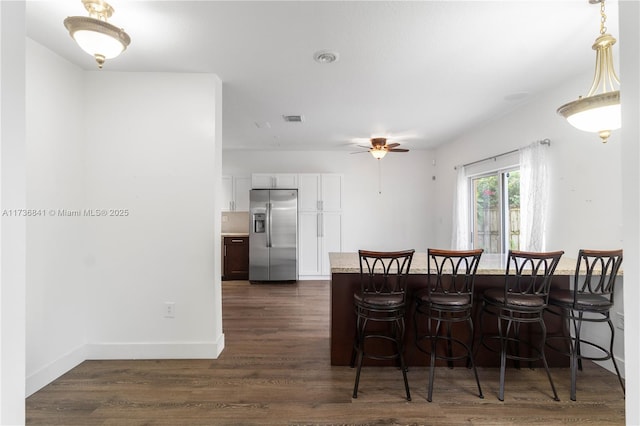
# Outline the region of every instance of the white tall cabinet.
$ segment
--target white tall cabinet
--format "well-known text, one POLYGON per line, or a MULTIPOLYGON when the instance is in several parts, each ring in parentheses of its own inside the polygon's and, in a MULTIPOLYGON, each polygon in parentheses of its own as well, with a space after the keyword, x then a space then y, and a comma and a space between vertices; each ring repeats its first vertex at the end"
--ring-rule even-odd
POLYGON ((249 211, 250 198, 249 193, 251 186, 251 178, 247 176, 222 176, 222 211, 249 211))
POLYGON ((342 248, 342 184, 343 176, 338 174, 298 174, 299 246, 299 275, 302 279, 325 278, 330 277, 329 252, 340 252, 342 248))

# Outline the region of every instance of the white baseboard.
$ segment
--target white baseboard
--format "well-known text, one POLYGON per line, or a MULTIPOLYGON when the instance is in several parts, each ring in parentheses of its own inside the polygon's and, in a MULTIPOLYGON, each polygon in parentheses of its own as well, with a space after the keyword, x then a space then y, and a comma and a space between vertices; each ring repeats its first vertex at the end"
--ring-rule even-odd
POLYGON ((176 343, 172 342, 116 343, 93 343, 87 345, 86 356, 86 360, 105 360, 128 359, 216 359, 220 354, 224 348, 224 334, 215 342, 182 342, 176 343))
POLYGON ((53 361, 26 377, 26 398, 86 360, 152 359, 216 359, 222 352, 225 345, 224 335, 222 333, 216 342, 175 342, 159 343, 152 342, 146 343, 92 343, 83 345, 53 361))
POLYGON ((86 359, 85 354, 86 345, 82 345, 65 354, 31 374, 27 375, 25 385, 26 397, 31 395, 81 363, 86 359))
POLYGON ((307 275, 305 276, 300 276, 298 277, 298 281, 313 280, 330 280, 331 278, 331 276, 327 275, 328 276, 322 275, 307 275))
MULTIPOLYGON (((613 364, 610 360, 606 360, 608 361, 595 361, 595 363, 614 374, 615 374, 615 370, 613 364)), ((623 379, 625 378, 625 361, 617 356, 615 356, 617 366, 623 379)))

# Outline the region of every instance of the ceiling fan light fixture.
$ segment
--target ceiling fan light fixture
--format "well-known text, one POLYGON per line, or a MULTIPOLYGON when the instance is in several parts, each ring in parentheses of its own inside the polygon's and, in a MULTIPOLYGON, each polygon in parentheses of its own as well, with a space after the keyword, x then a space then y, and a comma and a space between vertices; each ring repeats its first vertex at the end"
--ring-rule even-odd
POLYGON ((371 148, 369 152, 371 153, 373 157, 379 160, 385 157, 387 153, 387 150, 383 147, 377 147, 375 148, 371 148))
POLYGON ((601 3, 600 35, 592 45, 592 49, 596 51, 596 64, 594 78, 590 89, 586 97, 580 97, 576 100, 563 105, 556 110, 573 126, 584 131, 598 133, 605 144, 612 131, 621 128, 620 92, 619 91, 620 81, 615 71, 613 64, 612 46, 616 43, 616 39, 606 32, 605 0, 589 0, 590 3, 601 3))
POLYGON ((89 13, 88 17, 75 16, 65 18, 64 23, 70 35, 76 42, 80 48, 95 58, 99 68, 102 68, 105 60, 114 58, 121 54, 127 48, 131 41, 129 36, 124 30, 113 25, 106 21, 113 14, 114 10, 109 4, 102 0, 82 0, 85 8, 89 13))

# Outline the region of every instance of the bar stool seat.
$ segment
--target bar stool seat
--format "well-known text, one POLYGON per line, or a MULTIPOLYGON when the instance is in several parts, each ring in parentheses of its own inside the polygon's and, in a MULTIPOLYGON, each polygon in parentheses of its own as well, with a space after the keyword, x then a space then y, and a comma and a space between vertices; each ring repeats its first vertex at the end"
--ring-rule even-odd
POLYGON ((602 311, 609 310, 614 304, 607 298, 601 295, 589 294, 577 294, 574 300, 574 292, 570 290, 552 290, 550 294, 550 304, 561 307, 570 308, 575 307, 578 309, 584 309, 602 311))
POLYGON ((431 296, 427 295, 422 295, 417 298, 420 303, 431 303, 432 307, 441 309, 446 308, 465 307, 469 305, 472 301, 468 295, 450 294, 440 294, 432 293, 431 296))
POLYGON ((527 308, 538 309, 545 306, 545 301, 542 297, 530 295, 516 294, 507 294, 506 297, 503 289, 488 289, 483 293, 483 297, 489 302, 492 302, 498 304, 504 304, 527 308))
POLYGON ((354 296, 354 302, 364 307, 377 308, 384 308, 395 309, 403 307, 405 302, 403 296, 397 295, 364 295, 357 293, 354 296))

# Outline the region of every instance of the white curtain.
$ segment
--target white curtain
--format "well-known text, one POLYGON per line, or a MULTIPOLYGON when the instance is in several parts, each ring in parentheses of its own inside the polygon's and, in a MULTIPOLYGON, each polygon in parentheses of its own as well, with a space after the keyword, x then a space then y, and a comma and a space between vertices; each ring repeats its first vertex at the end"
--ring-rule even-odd
POLYGON ((547 159, 547 147, 539 142, 534 142, 528 146, 520 149, 520 250, 531 251, 545 251, 545 227, 549 193, 548 186, 547 159))
POLYGON ((466 250, 471 249, 469 221, 469 200, 468 179, 466 175, 466 171, 464 166, 457 166, 457 180, 453 208, 452 240, 451 245, 453 250, 466 250))

